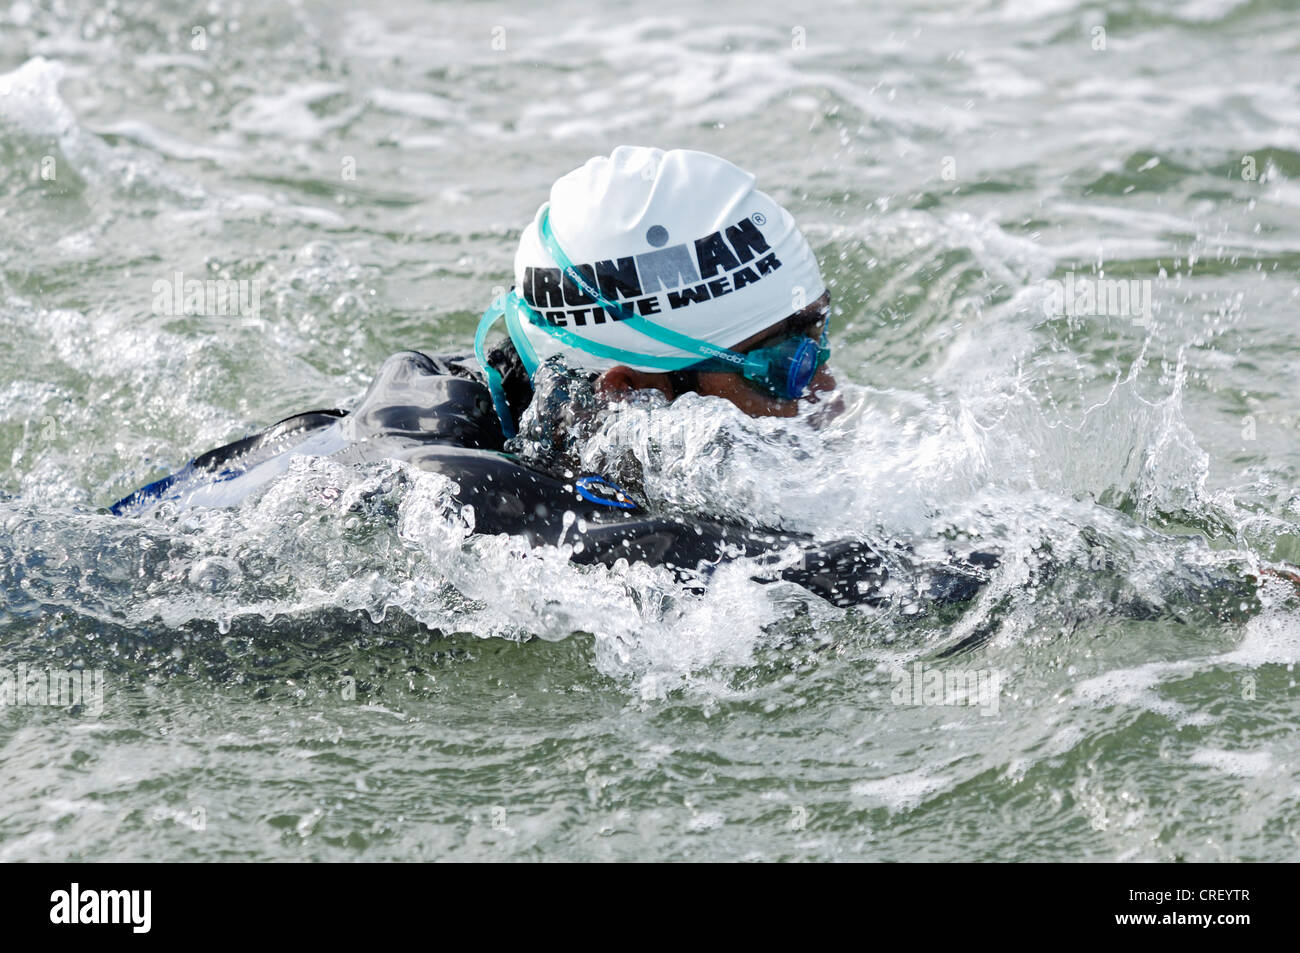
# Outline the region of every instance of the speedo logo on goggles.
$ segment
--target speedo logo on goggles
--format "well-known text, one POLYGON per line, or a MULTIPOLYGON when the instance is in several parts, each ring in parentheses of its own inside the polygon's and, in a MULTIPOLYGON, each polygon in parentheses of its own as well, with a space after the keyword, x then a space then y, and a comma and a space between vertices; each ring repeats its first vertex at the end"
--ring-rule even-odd
MULTIPOLYGON (((520 295, 552 325, 581 327, 624 319, 628 314, 651 315, 679 309, 721 297, 759 281, 782 266, 753 219, 746 217, 735 224, 695 240, 692 244, 677 244, 626 257, 583 264, 526 268, 520 295), (607 304, 627 299, 613 309, 607 304)), ((667 231, 661 226, 654 226, 646 233, 649 244, 662 245, 669 240, 667 231)), ((542 239, 550 251, 554 236, 542 239)))
MULTIPOLYGON (((549 226, 549 209, 544 209, 538 225, 541 241, 557 264, 555 285, 562 297, 567 294, 559 274, 590 302, 594 324, 611 318, 644 335, 684 352, 689 356, 675 357, 643 354, 588 339, 569 330, 558 318, 547 319, 514 289, 496 299, 482 315, 475 340, 475 354, 485 374, 505 437, 514 437, 515 432, 500 373, 487 362, 485 344, 488 331, 498 318, 504 317, 508 332, 531 379, 540 361, 522 329, 521 320, 526 320, 573 349, 621 362, 651 366, 663 371, 696 370, 722 370, 739 374, 776 396, 794 400, 805 393, 817 369, 829 359, 828 320, 824 321, 820 343, 798 335, 785 338, 772 345, 742 353, 685 335, 645 319, 597 288, 599 272, 594 269, 589 276, 575 266, 557 242, 549 226)), ((773 254, 759 261, 771 260, 769 271, 781 266, 773 254)), ((536 274, 552 269, 532 269, 534 292, 537 286, 536 274)), ((765 251, 769 246, 755 228, 765 251)), ((684 307, 691 301, 683 299, 676 307, 684 307)), ((657 304, 645 313, 658 313, 657 304)), ((649 307, 636 302, 639 311, 649 307)), ((634 256, 638 263, 644 256, 634 256)))

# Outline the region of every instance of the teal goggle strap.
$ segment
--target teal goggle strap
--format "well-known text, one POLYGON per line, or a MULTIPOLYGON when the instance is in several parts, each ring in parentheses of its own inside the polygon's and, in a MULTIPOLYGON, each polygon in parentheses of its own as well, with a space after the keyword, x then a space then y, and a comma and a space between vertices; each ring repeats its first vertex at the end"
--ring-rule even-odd
POLYGON ((536 353, 522 329, 522 320, 527 320, 572 348, 623 363, 649 364, 665 371, 679 370, 701 363, 694 357, 678 358, 646 355, 586 339, 564 328, 551 325, 513 290, 497 297, 484 313, 479 323, 474 344, 475 356, 484 372, 496 412, 500 419, 503 433, 509 439, 517 435, 505 393, 503 379, 499 371, 488 362, 486 355, 486 337, 498 319, 505 319, 509 335, 531 381, 540 363, 536 353))

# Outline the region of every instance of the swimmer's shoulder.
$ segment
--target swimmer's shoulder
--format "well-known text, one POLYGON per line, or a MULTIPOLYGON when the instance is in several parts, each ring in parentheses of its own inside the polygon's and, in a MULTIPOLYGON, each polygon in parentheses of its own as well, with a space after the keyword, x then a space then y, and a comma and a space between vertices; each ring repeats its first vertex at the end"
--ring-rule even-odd
POLYGON ((445 443, 469 449, 500 450, 505 442, 487 389, 473 364, 472 355, 431 355, 415 350, 402 350, 391 355, 381 364, 362 399, 349 415, 348 429, 353 440, 380 441, 413 441, 421 443, 445 443))

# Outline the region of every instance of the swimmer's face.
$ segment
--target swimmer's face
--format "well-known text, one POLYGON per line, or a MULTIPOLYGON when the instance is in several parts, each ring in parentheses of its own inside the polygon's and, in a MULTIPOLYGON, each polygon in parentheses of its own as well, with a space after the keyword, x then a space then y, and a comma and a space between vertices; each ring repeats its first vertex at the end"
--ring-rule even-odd
MULTIPOLYGON (((835 389, 835 381, 827 366, 823 365, 811 380, 808 394, 796 400, 779 399, 738 373, 703 371, 695 373, 693 390, 701 395, 718 397, 728 400, 748 415, 755 417, 793 417, 797 415, 801 404, 816 404, 820 395, 835 389)), ((743 353, 775 343, 797 331, 816 341, 820 339, 829 307, 829 294, 825 294, 815 302, 791 316, 741 342, 732 349, 743 353)), ((671 401, 688 390, 678 392, 674 387, 673 375, 641 372, 623 366, 607 369, 601 376, 599 386, 602 391, 614 397, 633 390, 656 389, 671 401)))

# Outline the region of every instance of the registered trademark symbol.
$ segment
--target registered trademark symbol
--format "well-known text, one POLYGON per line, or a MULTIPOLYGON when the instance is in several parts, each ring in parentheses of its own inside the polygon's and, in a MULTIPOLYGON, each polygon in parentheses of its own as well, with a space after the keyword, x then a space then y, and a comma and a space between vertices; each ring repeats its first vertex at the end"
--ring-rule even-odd
POLYGON ((760 212, 756 212, 751 215, 752 220, 756 225, 760 226, 764 225, 766 221, 766 217, 760 212))

